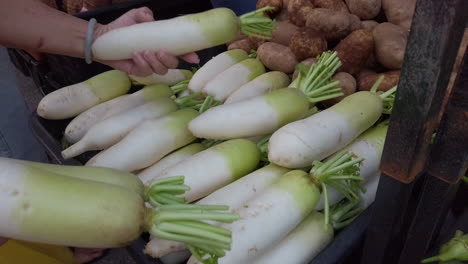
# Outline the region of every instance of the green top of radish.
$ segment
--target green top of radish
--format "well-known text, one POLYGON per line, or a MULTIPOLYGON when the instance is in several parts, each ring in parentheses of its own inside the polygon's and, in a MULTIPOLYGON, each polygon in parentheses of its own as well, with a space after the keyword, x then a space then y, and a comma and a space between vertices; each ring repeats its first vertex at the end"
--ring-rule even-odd
POLYGON ((325 225, 329 225, 330 219, 327 186, 331 186, 343 194, 350 202, 358 202, 360 198, 359 192, 364 190, 359 183, 364 179, 360 175, 359 163, 363 161, 363 158, 358 158, 352 153, 347 151, 343 151, 334 155, 329 159, 323 162, 321 161, 314 161, 309 175, 314 179, 314 183, 320 188, 323 193, 324 201, 324 205, 325 225))
POLYGON ((247 13, 239 17, 241 25, 241 32, 246 35, 264 39, 271 39, 272 32, 275 28, 275 22, 268 17, 263 15, 267 11, 272 10, 275 8, 268 6, 249 13, 247 13))
POLYGON ((327 51, 318 56, 318 61, 309 67, 299 63, 296 67, 299 71, 298 77, 291 83, 290 87, 294 87, 300 89, 309 99, 312 104, 344 95, 339 85, 339 81, 330 81, 337 69, 342 65, 336 52, 327 51))
MULTIPOLYGON (((454 236, 450 241, 443 245, 438 256, 431 257, 423 260, 422 259, 421 263, 426 263, 438 261, 442 261, 439 263, 445 263, 451 261, 468 261, 468 234, 464 234, 461 230, 457 230, 454 236)), ((451 263, 457 263, 459 262, 449 262, 451 263)))
POLYGON ((156 180, 146 187, 145 194, 145 200, 149 202, 155 209, 149 211, 147 219, 148 230, 152 235, 162 239, 177 241, 186 243, 190 251, 203 263, 217 263, 218 258, 225 255, 224 250, 229 250, 231 246, 231 231, 227 229, 205 223, 205 221, 216 221, 226 223, 231 223, 239 218, 239 214, 225 213, 230 207, 221 205, 205 205, 185 204, 185 199, 179 195, 183 194, 191 188, 184 184, 184 176, 176 176, 156 180))

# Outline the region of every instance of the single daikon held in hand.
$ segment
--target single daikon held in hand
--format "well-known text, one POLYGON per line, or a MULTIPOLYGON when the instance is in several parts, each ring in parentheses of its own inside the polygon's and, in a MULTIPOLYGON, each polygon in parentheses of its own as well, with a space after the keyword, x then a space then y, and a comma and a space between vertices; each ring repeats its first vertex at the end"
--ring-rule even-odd
POLYGON ((270 7, 266 7, 243 15, 239 17, 231 10, 227 8, 216 8, 201 13, 185 15, 170 19, 136 24, 131 26, 120 28, 107 32, 96 39, 92 46, 92 53, 95 58, 101 60, 118 60, 131 58, 133 53, 148 50, 166 50, 177 56, 221 45, 233 40, 241 33, 261 38, 271 38, 271 34, 274 28, 274 23, 270 18, 263 15, 264 12, 273 9, 270 7))

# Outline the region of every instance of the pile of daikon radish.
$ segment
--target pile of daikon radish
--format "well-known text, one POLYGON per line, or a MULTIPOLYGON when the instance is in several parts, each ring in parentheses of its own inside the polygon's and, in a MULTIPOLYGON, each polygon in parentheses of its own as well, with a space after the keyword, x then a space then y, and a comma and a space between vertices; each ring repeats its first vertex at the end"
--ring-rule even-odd
MULTIPOLYGON (((133 173, 147 186, 159 180, 182 176, 188 188, 182 197, 158 197, 168 204, 190 203, 198 205, 227 205, 230 213, 238 214, 240 218, 232 223, 212 223, 225 230, 230 230, 232 237, 228 239, 220 237, 224 231, 206 233, 207 246, 196 249, 189 244, 152 236, 145 249, 145 253, 168 262, 185 260, 192 254, 188 262, 251 263, 307 263, 332 241, 334 232, 348 224, 373 201, 379 178, 379 165, 387 129, 384 119, 391 110, 392 100, 396 87, 386 92, 376 92, 382 78, 378 80, 371 91, 361 91, 348 96, 329 108, 324 108, 319 102, 342 96, 339 82, 332 79, 341 63, 335 52, 327 51, 319 56, 312 66, 298 65, 299 75, 293 81, 286 73, 267 70, 259 60, 240 49, 233 49, 215 56, 194 73, 177 69, 171 70, 164 76, 156 75, 140 78, 117 71, 104 72, 82 83, 60 89, 44 97, 38 107, 38 114, 47 119, 73 118, 65 130, 64 136, 71 145, 62 152, 64 158, 73 158, 85 152, 95 150, 100 151, 86 163, 85 167, 103 167, 133 173), (135 92, 128 94, 132 83, 143 87, 135 92), (65 115, 66 109, 77 109, 72 113, 65 115), (89 91, 102 94, 94 98, 89 91), (69 100, 58 100, 66 94, 69 100)), ((208 227, 193 226, 203 232, 208 227)), ((180 226, 173 226, 175 234, 180 226)))
MULTIPOLYGON (((321 53, 311 65, 297 64, 294 77, 280 71, 269 70, 256 56, 241 49, 231 49, 214 57, 195 72, 172 68, 167 74, 142 77, 131 76, 116 70, 104 72, 82 82, 59 89, 45 96, 38 105, 37 112, 42 118, 51 120, 70 119, 63 136, 70 145, 61 152, 66 160, 90 151, 99 151, 81 167, 40 167, 46 165, 0 160, 0 167, 7 169, 0 176, 0 185, 5 182, 11 192, 0 192, 6 195, 9 214, 1 214, 0 234, 34 241, 83 246, 111 247, 127 244, 144 230, 152 235, 145 252, 166 262, 187 260, 191 263, 308 263, 333 240, 334 232, 348 225, 373 201, 379 178, 379 166, 387 129, 386 115, 390 114, 396 87, 384 92, 377 91, 384 77, 379 78, 370 91, 362 91, 344 96, 339 78, 335 78, 342 64, 335 51, 321 53), (50 215, 63 215, 55 223, 56 228, 40 228, 50 215), (56 197, 67 196, 64 200, 42 195, 50 188, 56 197), (18 181, 11 181, 10 173, 21 175, 18 181), (82 195, 86 201, 94 206, 79 204, 82 195), (139 89, 130 93, 132 86, 139 89)), ((234 40, 241 33, 261 38, 269 38, 274 27, 271 19, 262 14, 271 7, 266 7, 240 17, 223 8, 167 20, 140 24, 112 31, 97 39, 93 46, 93 54, 100 59, 125 59, 133 52, 153 48, 165 48, 177 55, 211 47, 234 40)))

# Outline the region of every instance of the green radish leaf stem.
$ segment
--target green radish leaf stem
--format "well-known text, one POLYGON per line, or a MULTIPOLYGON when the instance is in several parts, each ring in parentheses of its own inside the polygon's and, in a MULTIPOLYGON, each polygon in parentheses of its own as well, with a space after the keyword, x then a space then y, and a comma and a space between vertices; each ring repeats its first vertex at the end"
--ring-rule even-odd
POLYGON ((253 59, 257 58, 257 51, 253 49, 252 49, 249 54, 248 57, 249 58, 255 58, 253 59))
POLYGON ((269 162, 268 157, 268 146, 269 140, 271 136, 272 135, 269 135, 263 138, 257 143, 257 147, 259 148, 261 154, 260 155, 260 160, 264 162, 269 162))
POLYGON ((158 179, 152 182, 145 190, 145 200, 149 203, 154 207, 158 207, 162 205, 171 204, 177 204, 184 203, 187 201, 182 197, 176 196, 183 194, 191 188, 184 184, 184 176, 175 176, 162 179, 158 179))
POLYGON ((174 94, 178 94, 184 91, 188 88, 188 83, 189 85, 190 80, 184 80, 170 87, 172 90, 174 94))
POLYGON ((230 250, 232 241, 232 234, 230 230, 217 226, 213 226, 203 221, 215 221, 227 223, 231 223, 239 218, 238 214, 223 212, 228 210, 229 206, 217 205, 172 204, 174 205, 162 205, 157 208, 152 219, 153 223, 149 232, 154 236, 164 239, 177 241, 186 243, 189 249, 194 256, 203 263, 217 263, 218 259, 225 255, 225 250, 230 250))
POLYGON ((323 194, 324 200, 324 205, 325 229, 330 222, 330 210, 329 206, 327 186, 330 186, 334 188, 344 195, 350 202, 359 202, 360 198, 359 192, 363 190, 360 183, 364 180, 360 175, 360 171, 359 164, 365 159, 361 158, 357 158, 353 153, 347 151, 343 151, 336 154, 331 158, 324 162, 318 161, 313 162, 310 172, 311 177, 317 182, 323 194))
POLYGON ((273 7, 268 6, 263 8, 247 13, 239 17, 241 25, 241 32, 246 35, 264 39, 271 39, 272 32, 276 26, 274 21, 268 17, 263 15, 265 11, 273 10, 273 7))
POLYGON ((422 260, 421 263, 426 263, 438 261, 444 261, 442 262, 451 261, 468 261, 468 234, 464 234, 461 230, 457 230, 453 238, 442 246, 438 256, 435 256, 422 260))
POLYGON ((223 103, 218 101, 217 101, 211 96, 207 96, 204 101, 200 104, 197 105, 196 108, 200 113, 202 113, 215 106, 221 105, 223 103))
POLYGON ((221 143, 225 141, 223 140, 215 140, 209 139, 205 139, 200 142, 200 143, 207 148, 209 148, 213 146, 221 143))
POLYGON ((340 81, 330 81, 336 71, 341 65, 341 63, 336 52, 326 51, 319 56, 316 63, 309 67, 299 64, 295 66, 299 70, 299 74, 297 78, 291 86, 300 89, 308 98, 310 102, 314 105, 319 102, 339 97, 344 95, 340 87, 340 81))
POLYGON ((380 96, 383 100, 384 109, 383 112, 385 114, 390 115, 392 112, 395 99, 396 89, 397 91, 397 86, 394 87, 385 92, 380 94, 380 96))
POLYGON ((202 97, 202 93, 201 92, 197 92, 186 96, 176 98, 174 101, 181 109, 186 108, 194 108, 199 105, 203 103, 203 100, 199 99, 202 97))
POLYGON ((221 227, 208 224, 204 221, 214 221, 226 223, 231 223, 239 218, 239 214, 228 213, 229 206, 221 205, 207 205, 185 204, 185 199, 176 195, 184 194, 190 187, 185 185, 183 175, 154 180, 145 190, 145 198, 155 209, 149 218, 150 224, 149 233, 158 238, 186 243, 191 252, 203 263, 217 263, 218 258, 225 255, 225 250, 230 250, 232 241, 232 234, 230 230, 221 227))
POLYGON ((464 176, 463 179, 464 182, 468 184, 468 176, 464 176))
POLYGON ((351 201, 347 199, 344 199, 338 203, 334 205, 330 208, 330 220, 331 224, 335 230, 341 229, 349 225, 356 218, 361 214, 363 210, 359 206, 360 200, 356 201, 351 201))

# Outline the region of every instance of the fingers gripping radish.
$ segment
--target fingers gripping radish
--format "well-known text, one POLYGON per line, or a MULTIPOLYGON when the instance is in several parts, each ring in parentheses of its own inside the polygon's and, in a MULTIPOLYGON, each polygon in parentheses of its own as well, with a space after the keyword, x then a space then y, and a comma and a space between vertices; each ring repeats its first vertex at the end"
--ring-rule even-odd
POLYGON ((183 109, 158 118, 147 120, 136 127, 119 142, 111 147, 97 154, 86 163, 87 166, 100 167, 108 167, 130 172, 145 168, 155 163, 169 153, 177 149, 190 143, 196 139, 190 132, 187 125, 187 123, 198 115, 197 111, 190 109, 183 109))
MULTIPOLYGON (((219 189, 200 200, 195 204, 210 205, 223 204, 229 206, 231 212, 233 212, 244 205, 250 199, 277 180, 289 170, 272 164, 270 164, 247 175, 219 189)), ((155 238, 152 238, 145 248, 145 252, 154 257, 161 257, 173 252, 184 249, 186 246, 180 243, 172 241, 168 241, 155 238)))
POLYGON ((65 139, 70 143, 74 143, 81 139, 86 132, 104 116, 104 114, 122 99, 130 95, 126 94, 107 101, 94 106, 83 112, 74 118, 67 126, 64 133, 65 139))
POLYGON ((194 76, 192 72, 188 70, 176 69, 168 69, 168 72, 166 74, 162 75, 154 73, 150 75, 141 77, 142 76, 137 76, 131 75, 129 76, 132 81, 136 84, 146 85, 161 84, 170 85, 174 85, 184 80, 188 80, 194 76))
MULTIPOLYGON (((2 201, 0 205, 0 236, 33 242, 77 247, 98 248, 110 248, 128 245, 140 236, 142 232, 149 231, 152 236, 187 243, 197 254, 211 244, 212 256, 221 255, 230 245, 230 234, 228 230, 204 223, 204 221, 220 221, 228 223, 238 219, 237 215, 220 212, 226 210, 225 206, 206 206, 202 207, 191 205, 168 206, 162 205, 156 210, 145 207, 144 195, 113 184, 62 175, 51 170, 46 170, 9 159, 0 158, 0 197, 2 201), (204 226, 204 231, 195 232, 193 226, 204 226)), ((156 182, 161 188, 183 186, 183 176, 156 182)), ((86 168, 82 172, 86 173, 90 168, 86 168)), ((209 258, 205 263, 211 263, 209 258)))
POLYGON ((199 199, 253 171, 258 164, 260 154, 256 145, 251 141, 244 139, 233 139, 219 144, 198 153, 168 169, 161 174, 158 179, 175 176, 183 175, 185 179, 185 184, 189 186, 190 190, 185 193, 185 199, 189 202, 199 199))
POLYGON ((138 174, 138 176, 143 183, 146 184, 150 183, 153 179, 158 177, 162 173, 169 168, 190 157, 197 153, 202 151, 206 149, 203 145, 198 143, 193 144, 189 145, 178 150, 166 156, 151 166, 145 169, 138 174))
POLYGON ((83 137, 84 135, 92 126, 100 121, 123 112, 147 102, 164 97, 169 97, 173 95, 172 89, 165 85, 150 85, 132 94, 121 96, 106 102, 97 105, 82 113, 72 120, 66 128, 64 134, 69 143, 75 143, 83 137))
POLYGON ((292 88, 284 88, 259 96, 233 103, 217 106, 208 110, 190 122, 189 127, 190 131, 196 136, 200 138, 215 139, 227 139, 248 137, 268 134, 288 123, 303 118, 308 110, 309 104, 308 99, 300 90, 292 88))
POLYGON ((128 92, 131 86, 130 81, 126 73, 115 70, 111 70, 95 76, 83 82, 61 88, 46 95, 39 103, 37 109, 38 115, 46 119, 50 119, 54 120, 71 118, 85 111, 93 106, 124 94, 128 92))
POLYGON ((138 24, 110 31, 96 39, 92 46, 93 55, 98 59, 103 60, 112 60, 129 59, 133 53, 148 50, 158 50, 163 49, 168 51, 177 56, 224 44, 235 39, 240 32, 248 35, 252 35, 264 38, 271 38, 271 33, 274 27, 271 19, 263 16, 263 12, 272 8, 267 7, 238 17, 232 10, 225 8, 216 8, 201 13, 185 15, 170 19, 138 24))
POLYGON ((118 142, 123 138, 134 128, 142 122, 146 120, 163 116, 178 109, 177 104, 172 100, 168 98, 161 98, 144 104, 126 112, 114 116, 104 120, 90 128, 83 138, 62 152, 63 158, 68 159, 81 154, 87 151, 107 149, 118 142))
POLYGON ((290 84, 290 79, 285 73, 277 71, 273 71, 262 74, 251 81, 243 85, 236 90, 226 99, 225 104, 228 104, 234 102, 241 101, 245 99, 261 95, 271 91, 286 87, 290 84))
POLYGON ((244 50, 238 49, 229 50, 218 55, 211 59, 206 63, 194 74, 189 83, 188 89, 193 92, 201 92, 203 87, 211 80, 217 75, 232 66, 242 61, 243 60, 247 59, 248 55, 244 50))
POLYGON ((269 141, 268 153, 268 157, 270 161, 281 166, 292 168, 300 168, 308 166, 314 160, 321 160, 344 147, 375 123, 383 113, 384 109, 384 99, 396 90, 394 88, 385 93, 380 96, 374 92, 361 91, 348 96, 338 103, 331 107, 309 117, 286 125, 273 133, 269 141))
POLYGON ((218 101, 223 101, 232 93, 238 89, 243 85, 249 82, 261 74, 265 73, 265 68, 259 60, 255 59, 246 59, 230 67, 224 71, 214 77, 214 78, 207 82, 202 91, 207 94, 213 96, 214 99, 218 101))

